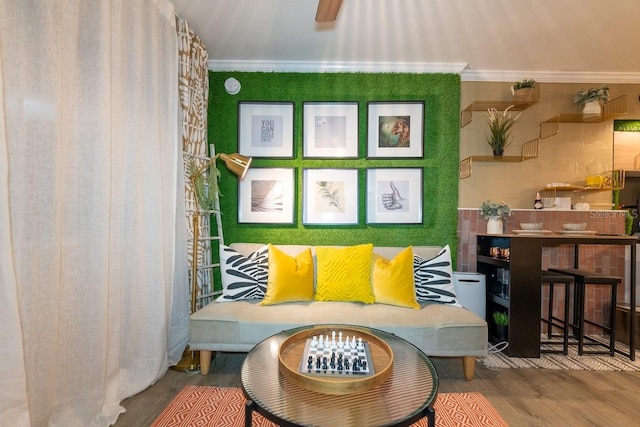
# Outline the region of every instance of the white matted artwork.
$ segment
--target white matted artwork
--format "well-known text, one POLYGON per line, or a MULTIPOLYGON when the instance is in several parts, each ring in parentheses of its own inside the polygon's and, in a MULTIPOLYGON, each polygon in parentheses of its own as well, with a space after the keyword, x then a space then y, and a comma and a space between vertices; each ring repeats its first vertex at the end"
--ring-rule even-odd
POLYGON ((369 168, 367 172, 367 224, 419 224, 423 222, 422 212, 423 200, 423 187, 422 168, 369 168))
POLYGON ((259 157, 293 158, 293 115, 294 106, 293 102, 239 102, 238 107, 238 127, 239 153, 247 156, 259 157))
POLYGON ((368 102, 367 126, 368 130, 367 147, 367 158, 423 158, 424 130, 424 101, 414 102, 368 102))
POLYGON ((295 168, 251 168, 239 183, 238 202, 238 223, 271 223, 292 224, 294 220, 294 206, 295 168))
POLYGON ((303 224, 312 225, 345 225, 358 223, 358 169, 303 169, 303 224))
POLYGON ((358 102, 303 102, 303 157, 312 158, 358 158, 358 102))

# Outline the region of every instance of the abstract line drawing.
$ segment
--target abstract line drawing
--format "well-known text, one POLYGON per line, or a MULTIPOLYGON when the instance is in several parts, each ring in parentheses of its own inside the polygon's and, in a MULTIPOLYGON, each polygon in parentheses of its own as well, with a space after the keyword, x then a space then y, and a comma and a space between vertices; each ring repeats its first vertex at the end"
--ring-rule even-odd
POLYGON ((294 223, 294 216, 295 196, 294 192, 295 184, 295 168, 262 168, 258 167, 250 169, 244 179, 238 183, 238 223, 289 224, 294 223))
POLYGON ((274 180, 251 180, 251 212, 279 212, 283 211, 283 185, 282 181, 274 180))

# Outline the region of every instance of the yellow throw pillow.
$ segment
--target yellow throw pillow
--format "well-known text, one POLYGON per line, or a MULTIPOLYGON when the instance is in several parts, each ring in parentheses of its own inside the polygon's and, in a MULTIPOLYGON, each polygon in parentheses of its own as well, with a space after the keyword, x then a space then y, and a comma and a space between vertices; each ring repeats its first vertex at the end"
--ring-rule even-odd
POLYGON ((372 281, 375 298, 375 302, 386 304, 419 309, 420 305, 416 301, 413 266, 413 254, 412 247, 410 246, 397 255, 394 259, 390 261, 383 257, 374 255, 374 264, 372 281))
POLYGON ((371 263, 373 251, 373 244, 358 245, 340 248, 334 247, 316 247, 317 270, 315 299, 321 301, 350 301, 371 304, 376 301, 371 287, 371 263))
POLYGON ((293 258, 270 244, 268 246, 268 274, 266 294, 260 305, 268 305, 298 301, 308 301, 313 299, 313 284, 314 272, 312 255, 310 247, 293 258))

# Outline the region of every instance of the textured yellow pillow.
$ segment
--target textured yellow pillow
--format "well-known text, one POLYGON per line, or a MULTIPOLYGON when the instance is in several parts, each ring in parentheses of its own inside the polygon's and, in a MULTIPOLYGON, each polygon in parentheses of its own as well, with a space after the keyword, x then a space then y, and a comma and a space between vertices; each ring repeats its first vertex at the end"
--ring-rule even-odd
POLYGON ((397 255, 394 259, 390 261, 383 257, 374 255, 374 261, 372 281, 373 289, 376 303, 380 303, 418 309, 421 307, 416 301, 413 266, 413 251, 411 245, 397 255))
POLYGON ((358 245, 340 248, 330 247, 316 247, 317 270, 315 299, 321 301, 352 301, 370 304, 376 302, 371 286, 371 262, 373 251, 373 244, 358 245))
POLYGON ((268 276, 266 294, 260 305, 268 305, 298 301, 308 301, 313 299, 313 284, 314 272, 312 255, 310 247, 293 258, 269 243, 268 254, 268 276))

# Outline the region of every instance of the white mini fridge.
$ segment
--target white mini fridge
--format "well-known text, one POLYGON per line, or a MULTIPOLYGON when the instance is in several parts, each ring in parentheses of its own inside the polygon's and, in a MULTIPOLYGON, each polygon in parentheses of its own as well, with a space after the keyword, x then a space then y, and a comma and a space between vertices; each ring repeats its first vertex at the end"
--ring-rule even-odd
POLYGON ((475 313, 482 318, 486 320, 486 279, 484 274, 473 272, 453 272, 454 289, 461 305, 466 308, 475 313))

